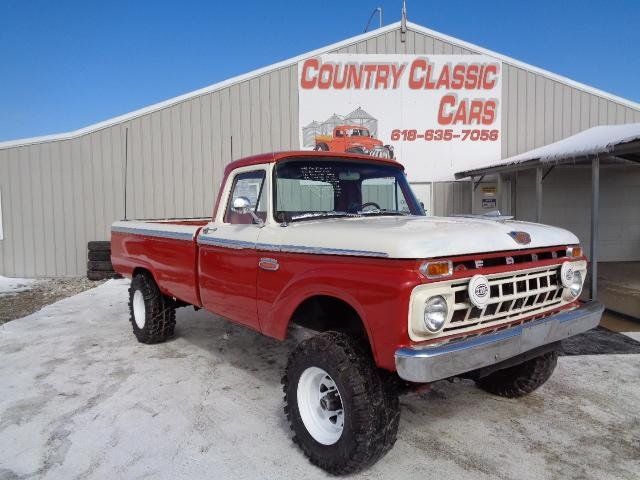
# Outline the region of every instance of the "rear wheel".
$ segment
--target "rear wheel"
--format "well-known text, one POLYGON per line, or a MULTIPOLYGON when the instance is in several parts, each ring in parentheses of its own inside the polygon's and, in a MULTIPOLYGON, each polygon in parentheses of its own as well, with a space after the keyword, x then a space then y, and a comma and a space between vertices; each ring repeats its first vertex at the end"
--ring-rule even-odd
POLYGON ((334 474, 345 474, 358 471, 374 463, 386 453, 395 443, 399 420, 399 404, 394 382, 376 368, 370 355, 355 339, 339 332, 327 332, 301 342, 291 354, 283 381, 285 396, 285 411, 294 435, 294 439, 312 463, 334 474))
POLYGON ((558 354, 557 351, 551 351, 517 365, 500 370, 494 372, 485 377, 480 378, 477 382, 478 386, 489 393, 509 398, 516 398, 529 394, 541 386, 549 379, 556 367, 558 354))
POLYGON ((150 275, 141 273, 134 276, 129 289, 130 299, 129 303, 130 313, 130 320, 134 334, 139 342, 149 344, 162 342, 173 336, 175 325, 175 302, 161 293, 156 283, 150 275))

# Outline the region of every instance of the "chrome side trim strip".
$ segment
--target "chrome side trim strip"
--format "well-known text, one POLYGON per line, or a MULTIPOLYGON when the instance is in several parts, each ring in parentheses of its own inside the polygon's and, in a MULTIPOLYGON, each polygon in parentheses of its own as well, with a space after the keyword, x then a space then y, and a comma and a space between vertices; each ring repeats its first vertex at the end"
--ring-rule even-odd
POLYGON ((197 240, 198 245, 203 245, 216 246, 234 249, 255 249, 257 245, 253 242, 242 241, 229 239, 218 238, 200 235, 197 240))
POLYGON ((292 245, 285 244, 281 245, 259 243, 255 246, 258 250, 279 252, 286 253, 304 253, 309 254, 334 255, 373 257, 386 258, 389 254, 382 252, 370 251, 346 249, 329 248, 325 247, 315 247, 292 245))
POLYGON ((111 226, 111 232, 141 235, 178 240, 192 241, 194 238, 194 233, 172 231, 141 228, 135 227, 131 227, 111 226))
POLYGON ((255 243, 243 241, 210 237, 202 235, 198 237, 198 244, 217 246, 237 249, 254 248, 260 251, 278 252, 285 253, 299 253, 323 255, 337 255, 350 256, 371 257, 384 258, 389 257, 387 253, 381 252, 357 250, 319 247, 312 247, 292 245, 280 245, 261 243, 255 243))
POLYGON ((367 251, 361 250, 343 249, 320 247, 312 247, 292 245, 281 245, 279 248, 281 252, 294 253, 317 254, 324 255, 338 255, 351 256, 370 257, 385 258, 389 255, 385 252, 367 251))
POLYGON ((416 382, 431 382, 455 376, 497 363, 538 347, 556 342, 591 329, 598 325, 604 309, 603 305, 596 301, 590 301, 573 310, 558 313, 554 315, 503 330, 496 333, 476 336, 467 340, 453 341, 444 345, 404 347, 395 351, 395 362, 398 375, 405 380, 416 382))

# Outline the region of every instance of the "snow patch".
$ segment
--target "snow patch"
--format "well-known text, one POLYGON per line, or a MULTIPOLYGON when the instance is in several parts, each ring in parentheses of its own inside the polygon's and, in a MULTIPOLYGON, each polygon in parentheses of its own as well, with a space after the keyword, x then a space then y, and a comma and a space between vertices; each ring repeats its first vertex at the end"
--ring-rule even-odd
POLYGON ((640 332, 621 332, 622 334, 627 336, 632 339, 637 341, 640 342, 640 332))
POLYGON ((15 294, 21 292, 26 291, 32 288, 36 281, 35 279, 19 278, 12 278, 0 276, 0 297, 15 294))

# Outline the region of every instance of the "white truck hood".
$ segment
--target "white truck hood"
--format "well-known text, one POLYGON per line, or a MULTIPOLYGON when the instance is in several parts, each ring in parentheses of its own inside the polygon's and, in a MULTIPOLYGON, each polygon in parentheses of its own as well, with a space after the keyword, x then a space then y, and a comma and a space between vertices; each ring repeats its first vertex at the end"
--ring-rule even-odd
POLYGON ((340 218, 291 222, 287 227, 277 227, 280 231, 274 235, 283 250, 317 251, 317 253, 336 253, 395 258, 427 258, 563 245, 576 244, 580 242, 575 235, 564 229, 540 224, 508 220, 501 221, 464 217, 381 216, 374 217, 340 218), (530 234, 531 242, 525 245, 517 243, 508 232, 521 231, 530 234))

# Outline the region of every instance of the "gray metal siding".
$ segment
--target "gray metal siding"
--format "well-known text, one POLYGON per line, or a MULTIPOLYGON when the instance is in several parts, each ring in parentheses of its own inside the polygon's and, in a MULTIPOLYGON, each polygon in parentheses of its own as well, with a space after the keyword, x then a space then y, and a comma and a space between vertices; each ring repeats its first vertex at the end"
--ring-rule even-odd
MULTIPOLYGON (((602 165, 601 170, 598 252, 601 261, 640 260, 640 211, 637 207, 637 200, 640 196, 640 166, 620 166, 602 165)), ((557 166, 545 179, 543 185, 543 206, 542 219, 543 223, 558 226, 569 230, 578 236, 587 254, 589 254, 590 238, 590 220, 591 170, 589 165, 569 168, 557 166)), ((530 170, 518 173, 517 216, 519 220, 535 221, 536 213, 535 170, 530 170)))
MULTIPOLYGON (((2 196, 4 239, 0 241, 0 274, 16 276, 73 275, 83 274, 86 267, 86 245, 89 240, 108 239, 110 222, 124 217, 125 149, 128 156, 126 204, 128 218, 209 216, 222 179, 223 167, 232 160, 257 153, 298 148, 298 110, 297 65, 293 64, 215 91, 189 98, 170 106, 73 139, 54 141, 0 150, 0 189, 2 196), (124 144, 127 129, 129 142, 124 144)), ((502 156, 506 157, 565 137, 593 125, 640 121, 640 112, 603 98, 584 92, 509 64, 503 64, 502 131, 502 156)), ((404 44, 397 29, 333 50, 343 53, 471 54, 477 52, 409 29, 404 44)), ((434 186, 435 212, 441 214, 461 212, 470 201, 467 185, 440 183, 434 186)))

